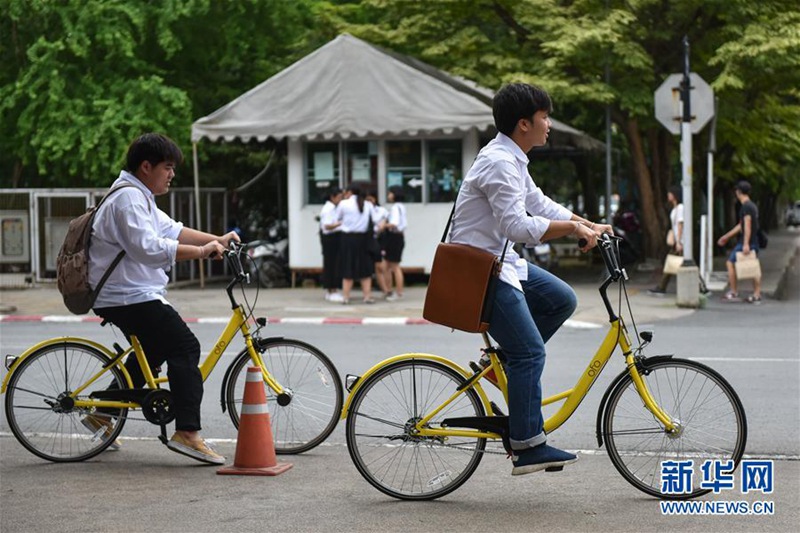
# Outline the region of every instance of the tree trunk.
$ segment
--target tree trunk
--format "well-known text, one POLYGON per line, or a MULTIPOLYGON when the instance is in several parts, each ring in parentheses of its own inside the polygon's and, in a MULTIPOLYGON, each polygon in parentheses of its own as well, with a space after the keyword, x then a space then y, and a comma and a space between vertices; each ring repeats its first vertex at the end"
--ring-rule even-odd
POLYGON ((633 171, 639 191, 640 203, 642 207, 641 220, 643 239, 643 251, 645 256, 650 258, 661 257, 662 227, 659 218, 658 210, 654 208, 656 204, 651 172, 644 149, 642 136, 637 119, 627 118, 620 124, 628 142, 632 160, 633 171))

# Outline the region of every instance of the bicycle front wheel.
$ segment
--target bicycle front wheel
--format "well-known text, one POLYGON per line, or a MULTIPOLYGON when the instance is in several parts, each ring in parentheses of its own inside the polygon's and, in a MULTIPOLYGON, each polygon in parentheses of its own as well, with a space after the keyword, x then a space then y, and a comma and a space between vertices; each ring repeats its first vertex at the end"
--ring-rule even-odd
MULTIPOLYGON (((286 395, 278 397, 270 387, 266 387, 268 405, 275 449, 277 454, 298 454, 309 450, 320 444, 332 433, 340 416, 343 399, 343 390, 339 375, 334 365, 326 355, 316 348, 300 341, 288 339, 271 339, 258 342, 257 348, 263 365, 284 390, 286 395)), ((248 366, 252 363, 246 349, 236 359, 227 385, 226 398, 230 416, 234 424, 238 429, 248 366)))
POLYGON ((708 493, 711 489, 699 487, 703 478, 701 468, 706 460, 732 461, 735 469, 745 450, 747 429, 744 409, 735 391, 721 375, 701 363, 679 359, 667 359, 649 364, 642 376, 658 406, 679 424, 675 432, 667 433, 662 425, 644 405, 629 375, 619 382, 610 394, 603 419, 603 429, 607 450, 612 462, 623 477, 641 491, 662 499, 689 499, 708 493), (690 461, 693 469, 691 490, 679 494, 663 489, 661 475, 663 461, 690 461))
MULTIPOLYGON (((414 429, 416 423, 454 394, 464 378, 454 369, 435 361, 410 359, 391 364, 372 375, 361 385, 353 399, 346 421, 346 435, 349 452, 357 469, 368 482, 385 494, 402 500, 430 500, 446 495, 459 487, 474 473, 482 458, 486 443, 485 438, 453 437, 429 437, 416 435, 414 429)), ((429 427, 441 427, 441 421, 447 418, 484 416, 485 411, 477 393, 471 388, 464 392, 430 421, 429 427)))
MULTIPOLYGON (((10 429, 19 442, 32 453, 44 459, 55 462, 71 462, 82 461, 95 456, 112 444, 122 430, 128 409, 114 410, 113 414, 104 414, 75 406, 70 394, 102 370, 111 360, 93 346, 71 341, 54 343, 41 348, 26 358, 12 373, 6 390, 5 410, 10 429)), ((87 399, 92 391, 107 389, 113 380, 123 384, 127 383, 122 372, 115 364, 89 388, 81 394, 80 399, 87 399)))

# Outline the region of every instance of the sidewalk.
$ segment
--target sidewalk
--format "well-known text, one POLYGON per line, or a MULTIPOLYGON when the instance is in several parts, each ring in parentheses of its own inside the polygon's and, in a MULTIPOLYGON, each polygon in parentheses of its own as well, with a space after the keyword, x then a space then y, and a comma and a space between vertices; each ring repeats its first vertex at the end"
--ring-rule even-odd
MULTIPOLYGON (((389 302, 379 299, 372 305, 360 303, 362 293, 354 291, 349 305, 326 302, 321 288, 257 289, 251 286, 244 291, 247 301, 251 303, 257 299, 255 310, 256 316, 265 316, 272 322, 296 322, 312 324, 342 323, 353 324, 389 324, 408 325, 425 324, 422 315, 426 286, 409 286, 402 301, 389 302)), ((54 283, 42 283, 32 288, 0 290, 0 321, 86 321, 99 320, 92 314, 81 317, 68 314, 54 283)), ((783 229, 771 232, 769 247, 761 252, 762 274, 762 291, 766 298, 781 298, 788 267, 800 254, 800 230, 783 229)), ((595 263, 592 267, 562 269, 555 273, 573 286, 578 296, 578 308, 571 320, 572 326, 603 325, 607 322, 607 314, 597 291, 604 273, 603 266, 595 263)), ((222 284, 214 283, 204 288, 174 288, 168 291, 168 299, 189 322, 226 320, 230 313, 230 306, 222 284)), ((696 311, 675 306, 674 293, 658 298, 647 295, 647 289, 656 284, 660 271, 640 272, 629 268, 628 294, 638 321, 648 322, 685 316, 696 311)), ((715 270, 724 270, 724 257, 717 257, 715 261, 715 270)), ((234 294, 240 302, 245 301, 240 291, 234 294)), ((748 281, 744 285, 745 292, 749 292, 751 285, 748 281)), ((712 298, 720 298, 722 291, 713 293, 712 298)), ((669 288, 675 291, 675 282, 669 288)))

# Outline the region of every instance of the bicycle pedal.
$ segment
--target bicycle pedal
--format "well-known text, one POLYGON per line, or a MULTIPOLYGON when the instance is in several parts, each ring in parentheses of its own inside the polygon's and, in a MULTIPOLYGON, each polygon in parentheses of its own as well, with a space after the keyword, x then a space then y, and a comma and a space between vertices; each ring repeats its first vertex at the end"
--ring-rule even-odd
POLYGON ((562 466, 552 466, 554 467, 549 467, 545 469, 545 472, 558 472, 563 470, 565 468, 562 466))

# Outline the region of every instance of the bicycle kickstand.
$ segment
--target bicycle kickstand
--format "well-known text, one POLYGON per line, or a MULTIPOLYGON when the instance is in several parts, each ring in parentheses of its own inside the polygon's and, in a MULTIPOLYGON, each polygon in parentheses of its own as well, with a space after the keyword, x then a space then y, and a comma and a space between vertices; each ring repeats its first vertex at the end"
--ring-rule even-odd
POLYGON ((160 424, 161 432, 161 433, 158 437, 161 442, 165 445, 169 444, 168 443, 168 440, 166 432, 166 424, 160 424))

